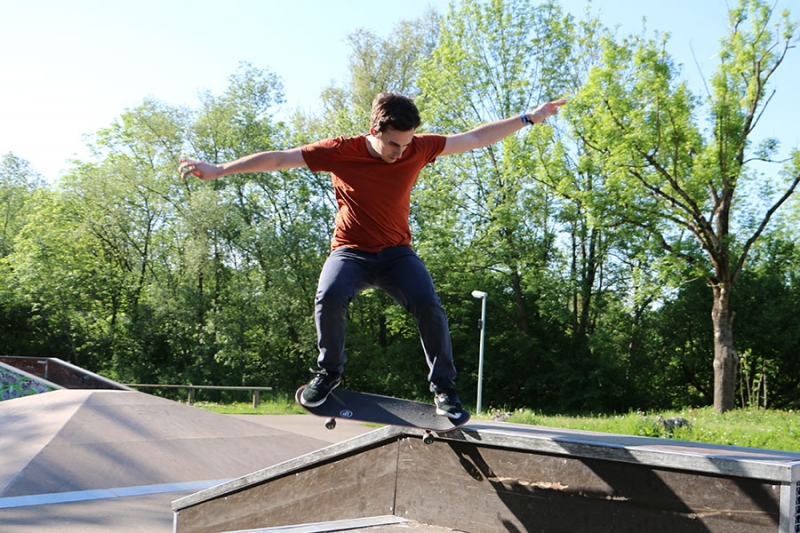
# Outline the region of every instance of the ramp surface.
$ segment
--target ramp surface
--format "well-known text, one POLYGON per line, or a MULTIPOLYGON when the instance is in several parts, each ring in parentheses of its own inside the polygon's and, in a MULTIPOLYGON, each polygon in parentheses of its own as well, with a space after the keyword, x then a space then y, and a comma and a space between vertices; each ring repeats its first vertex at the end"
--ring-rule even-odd
POLYGON ((358 424, 342 424, 334 432, 326 430, 317 418, 306 415, 252 416, 222 415, 136 392, 76 390, 64 390, 0 402, 0 532, 12 533, 173 533, 172 501, 218 483, 324 447, 337 439, 342 440, 372 430, 358 424))
POLYGON ((61 390, 0 403, 0 449, 4 452, 0 465, 0 499, 23 496, 225 479, 230 479, 320 448, 323 443, 316 439, 300 436, 238 418, 218 414, 138 392, 83 390, 61 390))

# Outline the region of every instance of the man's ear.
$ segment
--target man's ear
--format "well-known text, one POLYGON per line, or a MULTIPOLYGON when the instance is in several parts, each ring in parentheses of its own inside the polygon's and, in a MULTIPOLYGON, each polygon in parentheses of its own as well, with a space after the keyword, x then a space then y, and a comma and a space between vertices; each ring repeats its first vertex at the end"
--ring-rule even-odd
POLYGON ((376 132, 374 126, 371 126, 370 129, 370 135, 377 138, 379 136, 379 132, 376 132))

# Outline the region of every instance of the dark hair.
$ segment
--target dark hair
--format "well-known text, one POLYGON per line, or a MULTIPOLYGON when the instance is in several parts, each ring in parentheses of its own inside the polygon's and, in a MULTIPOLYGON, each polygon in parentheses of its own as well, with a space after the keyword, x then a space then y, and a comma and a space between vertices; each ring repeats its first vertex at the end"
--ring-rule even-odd
POLYGON ((373 101, 370 122, 370 126, 378 133, 390 128, 400 131, 407 131, 414 130, 421 125, 421 121, 418 109, 411 98, 394 92, 385 92, 377 95, 373 101))

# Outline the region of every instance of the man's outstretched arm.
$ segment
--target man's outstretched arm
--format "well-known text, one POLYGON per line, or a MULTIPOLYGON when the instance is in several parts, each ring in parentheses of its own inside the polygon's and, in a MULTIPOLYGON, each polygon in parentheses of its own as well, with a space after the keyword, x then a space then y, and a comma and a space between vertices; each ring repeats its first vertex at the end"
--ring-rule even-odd
POLYGON ((516 132, 530 123, 534 124, 539 123, 549 117, 558 113, 560 107, 566 103, 566 99, 561 99, 542 104, 534 110, 526 113, 521 116, 516 116, 484 124, 469 131, 447 136, 445 147, 440 155, 451 155, 485 147, 495 143, 516 132), (523 121, 523 116, 527 118, 529 122, 523 121))
POLYGON ((179 167, 182 177, 193 175, 202 180, 213 180, 227 175, 243 173, 268 172, 305 166, 306 164, 301 152, 301 147, 288 150, 261 152, 242 157, 234 161, 218 164, 212 164, 201 161, 188 159, 182 159, 179 167))

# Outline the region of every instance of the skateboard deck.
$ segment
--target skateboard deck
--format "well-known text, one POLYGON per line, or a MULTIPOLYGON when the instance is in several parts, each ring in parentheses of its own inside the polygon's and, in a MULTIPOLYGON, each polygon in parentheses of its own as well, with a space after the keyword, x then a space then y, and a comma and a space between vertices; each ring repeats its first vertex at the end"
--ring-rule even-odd
POLYGON ((300 396, 305 386, 301 386, 297 391, 295 397, 298 404, 311 413, 329 419, 326 426, 332 429, 337 418, 355 420, 365 422, 421 429, 427 432, 447 432, 462 426, 470 420, 470 412, 463 410, 460 418, 452 419, 446 416, 437 415, 435 406, 431 404, 366 393, 345 390, 338 388, 331 392, 327 399, 321 406, 309 407, 300 404, 300 396))

